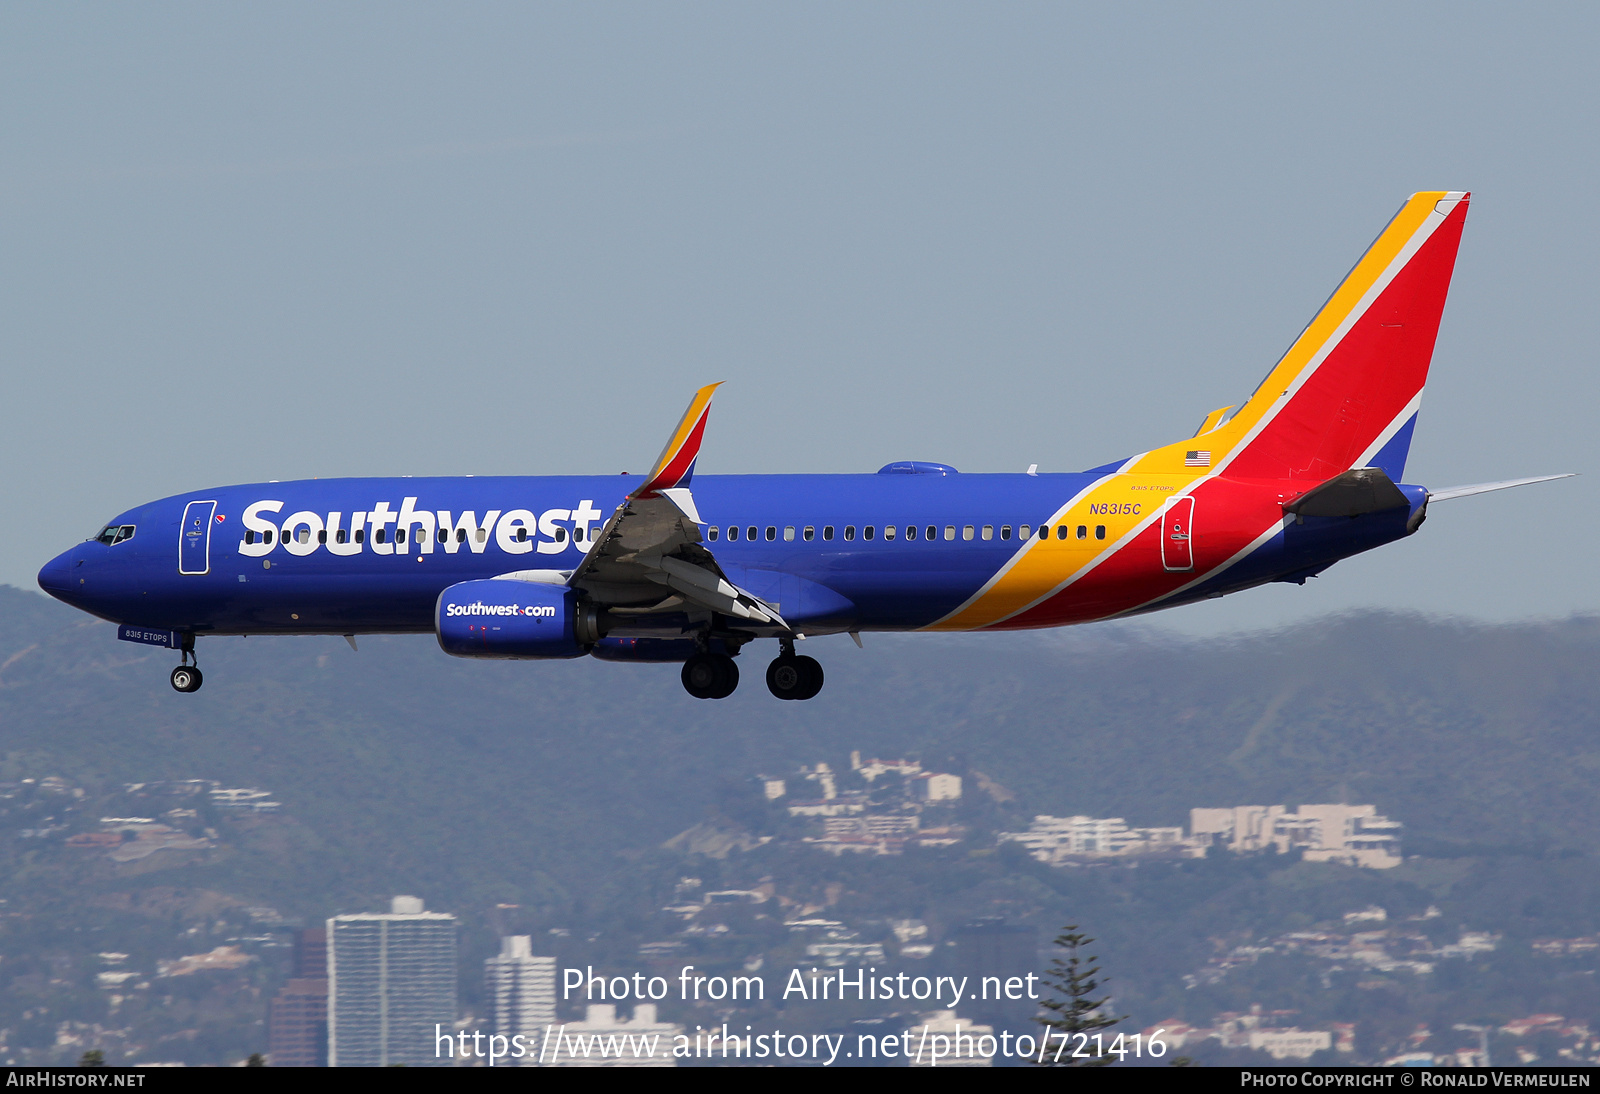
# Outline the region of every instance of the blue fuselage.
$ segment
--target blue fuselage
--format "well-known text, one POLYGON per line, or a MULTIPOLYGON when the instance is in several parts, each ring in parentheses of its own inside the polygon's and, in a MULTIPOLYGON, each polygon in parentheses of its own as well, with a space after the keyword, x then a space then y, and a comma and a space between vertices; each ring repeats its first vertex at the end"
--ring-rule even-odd
MULTIPOLYGON (((187 493, 137 507, 118 516, 101 536, 68 549, 41 570, 39 582, 50 595, 110 621, 198 634, 339 634, 432 632, 436 600, 451 584, 527 570, 571 571, 618 504, 641 480, 636 476, 385 478, 274 482, 187 493)), ((1146 515, 1134 501, 1109 517, 1072 517, 1068 504, 1110 477, 1098 472, 1049 475, 936 474, 701 476, 692 483, 705 543, 732 582, 779 606, 788 622, 812 633, 928 628, 971 601, 1055 520, 1072 528, 1053 549, 1105 550, 1146 515)), ((1354 519, 1290 521, 1265 542, 1152 606, 1166 607, 1318 568, 1406 534, 1408 509, 1354 519)), ((1196 545, 1211 536, 1230 557, 1229 536, 1260 534, 1208 525, 1196 515, 1196 545)), ((1419 488, 1405 488, 1414 512, 1425 499, 1419 488)), ((637 633, 663 633, 660 620, 637 633)), ((1084 619, 1120 613, 1089 610, 1084 619)))

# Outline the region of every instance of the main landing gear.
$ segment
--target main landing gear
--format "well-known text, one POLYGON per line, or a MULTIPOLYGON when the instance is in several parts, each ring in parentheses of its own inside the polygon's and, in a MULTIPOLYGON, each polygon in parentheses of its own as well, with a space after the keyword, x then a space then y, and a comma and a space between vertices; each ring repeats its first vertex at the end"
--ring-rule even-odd
MULTIPOLYGON (((781 700, 805 700, 813 698, 821 691, 824 681, 823 667, 810 656, 796 656, 792 638, 780 638, 780 654, 766 669, 766 683, 772 695, 781 700)), ((701 699, 722 699, 732 694, 739 683, 739 669, 732 657, 703 648, 684 663, 681 676, 684 687, 691 696, 701 699)))
POLYGON ((766 673, 766 680, 769 690, 776 698, 784 700, 806 700, 815 697, 823 687, 824 673, 821 664, 809 656, 795 656, 792 640, 780 639, 780 656, 770 663, 766 673))
POLYGON ((186 634, 181 652, 182 663, 170 673, 170 685, 179 693, 192 693, 199 690, 203 682, 203 675, 199 669, 194 651, 194 637, 186 634))
POLYGON ((701 652, 688 659, 683 666, 681 677, 686 691, 693 697, 703 699, 722 699, 732 694, 739 682, 739 670, 733 659, 726 655, 707 652, 701 652))

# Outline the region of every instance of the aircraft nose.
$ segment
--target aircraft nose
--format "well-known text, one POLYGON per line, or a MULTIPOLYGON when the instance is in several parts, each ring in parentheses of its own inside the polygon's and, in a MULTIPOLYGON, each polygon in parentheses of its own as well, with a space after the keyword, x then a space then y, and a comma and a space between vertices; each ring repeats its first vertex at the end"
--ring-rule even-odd
POLYGON ((68 550, 50 561, 40 571, 37 578, 39 586, 46 592, 58 597, 69 592, 75 584, 72 573, 78 562, 72 557, 74 552, 68 550))

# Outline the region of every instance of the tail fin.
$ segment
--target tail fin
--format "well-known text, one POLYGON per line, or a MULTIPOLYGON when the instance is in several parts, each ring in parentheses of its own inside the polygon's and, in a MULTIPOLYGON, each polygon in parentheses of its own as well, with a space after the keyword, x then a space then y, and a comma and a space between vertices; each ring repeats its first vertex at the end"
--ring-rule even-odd
POLYGON ((1126 469, 1162 473, 1203 466, 1238 477, 1325 480, 1354 467, 1377 466, 1400 482, 1469 203, 1468 193, 1435 191, 1415 194, 1408 200, 1246 403, 1230 418, 1214 411, 1193 439, 1152 451, 1132 462, 1126 469))

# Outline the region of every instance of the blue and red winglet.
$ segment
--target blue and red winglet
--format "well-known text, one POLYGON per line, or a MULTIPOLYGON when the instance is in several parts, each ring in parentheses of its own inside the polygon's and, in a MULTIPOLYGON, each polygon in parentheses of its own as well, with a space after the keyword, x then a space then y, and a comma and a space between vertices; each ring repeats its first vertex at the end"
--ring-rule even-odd
POLYGON ((644 482, 631 496, 640 499, 656 497, 663 491, 685 486, 691 481, 702 440, 711 401, 719 382, 704 386, 696 392, 683 416, 644 482))

